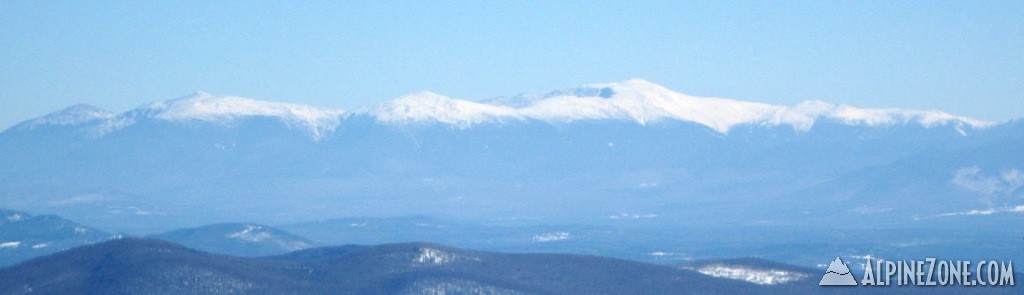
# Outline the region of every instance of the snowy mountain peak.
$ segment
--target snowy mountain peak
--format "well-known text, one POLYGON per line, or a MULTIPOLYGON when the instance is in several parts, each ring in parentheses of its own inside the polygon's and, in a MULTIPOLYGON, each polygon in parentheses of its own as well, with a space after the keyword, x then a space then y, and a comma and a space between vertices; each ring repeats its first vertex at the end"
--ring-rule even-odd
POLYGON ((100 120, 112 118, 115 114, 105 110, 86 104, 77 104, 66 108, 20 124, 22 129, 32 129, 42 125, 63 126, 84 124, 100 120))
POLYGON ((641 79, 630 79, 625 81, 612 83, 599 83, 585 84, 580 86, 567 88, 550 92, 542 96, 546 98, 561 96, 594 97, 610 98, 617 93, 627 92, 652 94, 672 92, 660 85, 641 79))
POLYGON ((422 122, 435 122, 454 125, 463 128, 486 122, 499 121, 503 119, 518 117, 517 111, 513 108, 506 106, 487 104, 463 100, 454 99, 431 92, 422 92, 404 96, 397 99, 358 110, 357 114, 373 116, 377 121, 387 123, 404 124, 422 122))
POLYGON ((276 117, 299 123, 315 124, 324 121, 337 121, 339 116, 345 113, 341 110, 325 109, 304 105, 264 101, 232 96, 216 96, 201 92, 192 95, 168 101, 152 103, 141 108, 152 111, 154 117, 167 120, 191 120, 214 121, 251 116, 276 117))
MULTIPOLYGON (((305 105, 264 101, 232 96, 217 96, 202 92, 198 92, 191 95, 167 101, 150 103, 123 115, 127 117, 139 116, 168 121, 201 121, 224 124, 240 118, 255 117, 275 118, 282 121, 292 128, 304 130, 317 139, 321 138, 325 132, 333 131, 343 118, 345 111, 341 110, 320 108, 305 105)), ((134 121, 139 118, 123 118, 129 121, 134 121)))
POLYGON ((781 108, 764 104, 740 102, 726 99, 692 97, 674 92, 654 83, 639 79, 632 79, 620 83, 590 84, 555 91, 542 95, 521 94, 510 98, 500 98, 482 101, 477 103, 446 98, 444 105, 434 103, 425 108, 423 103, 411 104, 408 96, 382 105, 390 107, 377 108, 378 112, 370 112, 381 121, 392 123, 406 123, 412 121, 432 121, 457 124, 461 126, 471 125, 489 121, 516 120, 530 119, 550 122, 563 123, 584 120, 613 120, 634 121, 640 124, 670 119, 695 122, 724 133, 733 125, 768 119, 772 113, 781 108))
POLYGON ((622 82, 604 83, 600 83, 584 85, 586 87, 603 90, 609 88, 616 92, 628 92, 654 94, 657 93, 663 94, 672 93, 672 91, 661 85, 653 83, 643 79, 634 78, 622 82))
POLYGON ((757 103, 743 102, 727 99, 694 97, 674 92, 659 85, 640 79, 632 79, 620 83, 590 84, 548 93, 545 98, 519 110, 531 117, 547 121, 568 122, 582 120, 613 119, 633 121, 642 124, 666 120, 678 120, 694 122, 724 133, 735 125, 765 120, 780 107, 757 103))

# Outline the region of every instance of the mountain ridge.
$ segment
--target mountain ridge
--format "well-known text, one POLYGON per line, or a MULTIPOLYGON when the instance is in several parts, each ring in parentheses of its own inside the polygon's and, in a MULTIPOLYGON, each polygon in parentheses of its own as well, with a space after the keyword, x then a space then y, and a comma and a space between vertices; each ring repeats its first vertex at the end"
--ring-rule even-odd
POLYGON ((428 294, 439 289, 460 294, 496 293, 501 294, 619 294, 636 292, 650 294, 765 292, 776 293, 810 292, 811 286, 803 284, 756 285, 737 280, 706 276, 694 271, 588 255, 550 254, 511 254, 468 250, 427 243, 408 243, 353 247, 349 246, 316 248, 268 258, 245 258, 204 253, 172 243, 158 240, 126 238, 76 248, 49 256, 34 259, 0 270, 0 292, 11 293, 33 292, 54 293, 75 293, 86 290, 110 294, 133 293, 181 293, 214 294, 243 292, 248 294, 281 293, 428 294))
MULTIPOLYGON (((843 223, 816 213, 825 206, 844 205, 851 218, 890 208, 888 217, 915 222, 912 217, 985 209, 983 195, 948 185, 961 169, 978 166, 988 173, 1024 170, 1019 164, 995 166, 981 164, 1021 158, 1017 153, 1002 151, 999 158, 972 148, 982 146, 1014 146, 1023 141, 1020 120, 990 128, 928 112, 875 111, 808 102, 795 113, 787 107, 685 96, 641 80, 566 89, 518 102, 467 102, 425 92, 396 102, 359 110, 303 113, 305 107, 199 94, 86 123, 0 133, 0 167, 2 206, 40 212, 56 212, 87 224, 110 224, 115 231, 153 233, 184 227, 241 220, 264 224, 285 224, 349 216, 383 217, 421 215, 473 220, 545 220, 549 223, 602 223, 614 215, 656 216, 660 222, 684 221, 691 224, 781 222, 778 212, 803 220, 843 223), (907 164, 898 175, 918 179, 923 187, 953 188, 910 191, 889 181, 872 181, 855 173, 935 150, 963 150, 973 161, 939 157, 907 164), (524 115, 558 108, 543 105, 580 102, 597 107, 588 109, 566 108, 578 117, 535 119, 524 115), (686 121, 663 116, 726 109, 721 117, 704 117, 686 121), (864 187, 855 191, 816 186, 833 181, 841 183, 862 177, 864 187), (379 122, 374 113, 383 110, 397 114, 393 123, 379 122), (89 137, 90 129, 117 127, 99 137, 89 137), (929 206, 918 208, 899 206, 919 202, 929 206), (871 200, 872 204, 857 204, 845 200, 871 200), (804 122, 808 125, 788 125, 774 122, 804 122), (463 113, 478 115, 443 117, 463 113)), ((1006 208, 1023 205, 1013 199, 1006 208)))
MULTIPOLYGON (((69 294, 88 293, 118 294, 163 293, 213 294, 552 294, 818 294, 823 290, 814 283, 819 271, 758 260, 733 260, 714 265, 714 270, 656 265, 590 255, 527 253, 504 253, 469 250, 428 243, 406 243, 365 246, 342 246, 314 248, 271 257, 248 258, 205 253, 162 240, 123 238, 72 249, 0 269, 0 291, 6 294, 51 293, 69 294)), ((830 293, 878 293, 889 294, 946 293, 950 294, 977 293, 1014 294, 1014 288, 952 288, 855 288, 826 291, 830 293)))
POLYGON ((303 237, 272 227, 260 224, 246 223, 221 223, 192 228, 186 228, 149 236, 151 238, 161 239, 206 252, 242 256, 265 256, 290 252, 314 247, 315 243, 303 237))
POLYGON ((733 127, 742 125, 765 126, 789 126, 798 131, 807 131, 821 120, 830 120, 853 126, 885 126, 915 124, 928 127, 953 125, 964 136, 971 129, 980 129, 992 126, 996 123, 953 115, 937 110, 873 109, 831 104, 820 101, 805 101, 793 106, 783 106, 721 98, 689 96, 641 79, 632 79, 616 83, 589 84, 557 90, 541 95, 518 95, 512 98, 475 101, 451 98, 431 92, 420 92, 350 111, 298 104, 264 101, 233 96, 216 96, 202 92, 166 101, 151 102, 121 114, 115 114, 92 107, 78 105, 18 124, 7 130, 28 130, 48 125, 85 127, 91 136, 98 137, 126 128, 142 120, 153 119, 168 121, 195 121, 226 125, 236 120, 255 117, 275 118, 290 128, 302 130, 317 141, 332 133, 342 123, 355 117, 368 117, 377 123, 397 125, 432 123, 448 125, 462 129, 482 124, 533 121, 560 124, 582 121, 609 120, 633 122, 642 125, 666 121, 680 121, 696 123, 722 134, 728 134, 733 127))
POLYGON ((28 259, 53 253, 73 247, 99 242, 120 236, 116 234, 111 234, 95 228, 80 224, 56 215, 34 215, 24 212, 0 208, 0 268, 28 259))

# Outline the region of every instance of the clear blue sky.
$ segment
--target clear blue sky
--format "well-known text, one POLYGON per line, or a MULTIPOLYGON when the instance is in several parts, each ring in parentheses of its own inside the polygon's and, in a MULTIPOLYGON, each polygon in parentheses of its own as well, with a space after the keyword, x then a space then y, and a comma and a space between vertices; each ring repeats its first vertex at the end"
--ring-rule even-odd
POLYGON ((815 99, 860 106, 938 109, 992 121, 1024 116, 1024 1, 945 1, 789 2, 755 1, 576 2, 564 1, 368 2, 338 1, 289 3, 240 1, 155 1, 97 2, 1 1, 0 6, 0 128, 77 103, 89 103, 118 113, 150 101, 170 99, 198 91, 350 109, 424 89, 459 98, 476 100, 525 92, 534 93, 580 84, 643 78, 684 93, 783 104, 815 99))

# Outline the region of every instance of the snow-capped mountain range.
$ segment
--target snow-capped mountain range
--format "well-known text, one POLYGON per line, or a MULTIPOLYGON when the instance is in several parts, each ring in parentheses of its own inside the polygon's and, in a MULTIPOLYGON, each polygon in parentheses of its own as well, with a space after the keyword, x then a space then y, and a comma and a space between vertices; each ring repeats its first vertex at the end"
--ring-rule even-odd
POLYGON ((270 102, 231 96, 217 96, 201 92, 180 98, 161 102, 153 102, 119 115, 86 105, 78 105, 17 125, 13 129, 31 129, 43 126, 89 126, 87 132, 93 136, 101 136, 127 127, 141 120, 150 119, 169 121, 200 121, 228 125, 236 120, 254 117, 274 118, 317 139, 331 133, 341 122, 352 117, 370 117, 380 123, 400 125, 430 123, 449 125, 458 128, 468 128, 480 124, 530 121, 541 121, 555 124, 599 120, 628 121, 642 125, 668 121, 679 121, 696 123, 723 134, 740 125, 763 126, 788 126, 799 131, 807 131, 823 119, 854 126, 878 126, 916 124, 927 127, 938 126, 954 126, 960 131, 989 127, 995 123, 956 116, 937 110, 867 109, 810 100, 790 107, 720 98, 698 97, 682 94, 644 80, 634 79, 618 83, 592 84, 555 91, 542 95, 524 95, 480 101, 460 100, 429 92, 410 94, 397 99, 351 111, 285 103, 270 102))
POLYGON ((350 216, 386 217, 412 215, 503 220, 533 220, 570 223, 639 222, 676 222, 680 224, 847 223, 833 215, 874 220, 943 220, 1017 215, 1024 189, 1015 184, 1024 168, 1024 121, 992 123, 935 111, 860 108, 814 101, 786 106, 684 95, 640 79, 616 83, 583 85, 539 95, 524 95, 479 101, 460 100, 425 92, 350 111, 198 93, 181 98, 146 104, 118 115, 82 104, 25 122, 0 133, 0 189, 0 206, 35 212, 56 213, 90 224, 106 224, 120 232, 156 232, 180 227, 243 220, 267 224, 295 223, 350 216), (1000 180, 1000 189, 978 189, 990 179, 1000 180), (620 215, 646 218, 608 219, 620 215), (994 214, 955 214, 974 211, 994 214))

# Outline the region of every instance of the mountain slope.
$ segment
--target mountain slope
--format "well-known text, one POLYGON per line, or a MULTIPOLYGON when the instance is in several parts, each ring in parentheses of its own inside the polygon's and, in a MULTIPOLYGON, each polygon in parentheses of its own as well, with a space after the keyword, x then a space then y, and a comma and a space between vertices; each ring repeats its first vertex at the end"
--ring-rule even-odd
POLYGON ((764 291, 755 285, 705 277, 697 273, 658 266, 588 256, 532 254, 500 254, 462 250, 427 244, 398 244, 359 248, 343 248, 323 254, 327 248, 295 253, 268 259, 249 259, 206 254, 165 242, 150 240, 122 239, 75 249, 0 270, 0 292, 7 294, 26 292, 57 293, 79 293, 85 291, 110 294, 181 292, 200 294, 244 293, 249 294, 322 294, 331 293, 372 294, 425 294, 431 290, 490 292, 501 294, 566 294, 571 293, 604 294, 642 293, 647 294, 726 293, 764 291))
MULTIPOLYGON (((120 239, 76 248, 0 270, 0 293, 9 294, 69 294, 90 293, 113 294, 168 293, 209 294, 558 294, 747 294, 890 293, 1014 293, 1014 288, 818 288, 815 278, 762 284, 690 270, 591 256, 556 254, 506 254, 465 250, 431 244, 413 243, 372 246, 352 246, 315 248, 267 258, 243 258, 202 253, 164 241, 140 239, 120 239)), ((790 270, 795 267, 754 260, 735 260, 728 262, 731 266, 747 269, 767 267, 790 270)))
POLYGON ((199 250, 214 253, 241 256, 265 256, 281 254, 313 247, 315 244, 307 239, 275 228, 263 225, 243 223, 226 223, 209 225, 196 228, 182 229, 156 235, 149 237, 168 241, 199 250))
POLYGON ((32 216, 26 213, 12 210, 0 209, 0 266, 6 266, 32 258, 46 255, 74 247, 100 242, 117 236, 102 231, 75 223, 57 216, 49 215, 32 216))

